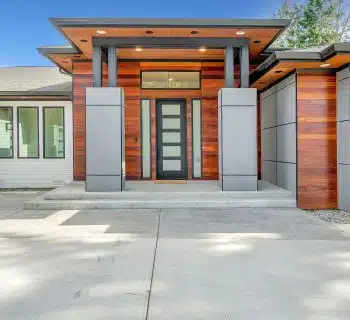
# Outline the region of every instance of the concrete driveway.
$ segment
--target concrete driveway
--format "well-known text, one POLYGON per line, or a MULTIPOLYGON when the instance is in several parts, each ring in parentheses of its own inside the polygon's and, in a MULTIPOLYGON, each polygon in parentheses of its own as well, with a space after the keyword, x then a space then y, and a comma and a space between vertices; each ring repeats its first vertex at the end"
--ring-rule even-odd
MULTIPOLYGON (((18 319, 63 320, 77 319, 184 320, 258 319, 275 320, 329 320, 350 319, 350 237, 330 224, 299 210, 255 209, 205 210, 160 210, 22 211, 18 206, 22 198, 15 194, 0 194, 0 318, 6 320, 18 319)), ((22 194, 27 199, 34 195, 22 194)))

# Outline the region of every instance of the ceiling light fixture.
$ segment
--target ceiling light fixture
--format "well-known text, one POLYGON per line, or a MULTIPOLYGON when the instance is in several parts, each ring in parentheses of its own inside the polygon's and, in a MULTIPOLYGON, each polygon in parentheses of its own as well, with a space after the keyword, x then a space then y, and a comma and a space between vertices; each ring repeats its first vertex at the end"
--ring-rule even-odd
POLYGON ((276 70, 275 73, 282 73, 282 71, 280 70, 276 70))
POLYGON ((97 30, 96 32, 101 35, 103 35, 107 33, 107 31, 103 30, 97 30))
POLYGON ((324 63, 326 64, 321 64, 320 67, 325 68, 329 67, 332 65, 328 63, 324 63))
POLYGON ((198 49, 200 50, 198 51, 202 52, 206 52, 207 49, 204 47, 202 47, 198 49))
POLYGON ((195 30, 191 31, 192 36, 193 35, 195 35, 199 34, 199 32, 195 30))
POLYGON ((142 48, 141 47, 137 47, 136 46, 135 51, 140 52, 142 51, 142 48))
POLYGON ((145 33, 149 35, 152 35, 153 33, 153 31, 149 30, 148 29, 145 33))
POLYGON ((80 42, 87 43, 89 41, 86 39, 80 39, 80 42))
POLYGON ((171 78, 169 78, 168 81, 173 81, 173 79, 171 78))
POLYGON ((259 44, 262 42, 260 40, 256 40, 252 43, 259 44))
POLYGON ((243 35, 246 33, 243 31, 237 31, 236 34, 239 35, 243 35))
POLYGON ((76 58, 80 58, 80 56, 79 55, 75 55, 72 57, 76 58))

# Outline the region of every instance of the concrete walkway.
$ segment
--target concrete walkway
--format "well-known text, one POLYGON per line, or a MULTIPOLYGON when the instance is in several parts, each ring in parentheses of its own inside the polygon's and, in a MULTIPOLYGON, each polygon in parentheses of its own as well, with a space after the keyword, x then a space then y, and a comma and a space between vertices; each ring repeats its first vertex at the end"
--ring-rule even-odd
POLYGON ((11 201, 11 195, 0 194, 0 282, 1 286, 0 303, 0 318, 8 320, 117 319, 143 320, 174 319, 222 320, 231 319, 301 320, 350 319, 350 237, 335 227, 301 211, 293 209, 250 209, 246 208, 223 210, 147 209, 34 211, 18 209, 18 201, 11 201), (1 200, 7 198, 7 203, 1 207, 1 200))

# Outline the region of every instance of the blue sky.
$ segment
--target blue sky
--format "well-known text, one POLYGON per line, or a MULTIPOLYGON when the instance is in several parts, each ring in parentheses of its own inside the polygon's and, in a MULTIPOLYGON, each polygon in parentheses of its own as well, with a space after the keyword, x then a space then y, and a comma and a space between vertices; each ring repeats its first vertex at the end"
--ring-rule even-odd
POLYGON ((72 0, 1 0, 0 17, 0 41, 1 45, 0 56, 0 66, 50 65, 49 61, 36 52, 36 48, 45 45, 51 45, 66 44, 65 40, 47 19, 51 17, 146 17, 199 18, 270 18, 283 0, 177 0, 173 1, 151 0, 72 0))

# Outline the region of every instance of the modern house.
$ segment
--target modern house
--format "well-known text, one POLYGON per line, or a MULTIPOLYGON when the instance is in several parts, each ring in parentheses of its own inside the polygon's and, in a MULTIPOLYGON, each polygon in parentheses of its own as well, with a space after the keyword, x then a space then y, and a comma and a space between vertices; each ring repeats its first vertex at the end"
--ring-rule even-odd
POLYGON ((56 18, 50 20, 67 40, 70 45, 40 47, 39 52, 51 60, 58 67, 0 68, 0 187, 40 187, 58 185, 71 180, 86 181, 86 191, 123 191, 124 180, 218 180, 223 191, 257 191, 259 178, 292 191, 300 208, 340 208, 350 211, 350 43, 339 43, 316 48, 283 50, 270 48, 272 44, 289 25, 289 20, 185 19, 72 19, 56 18))

